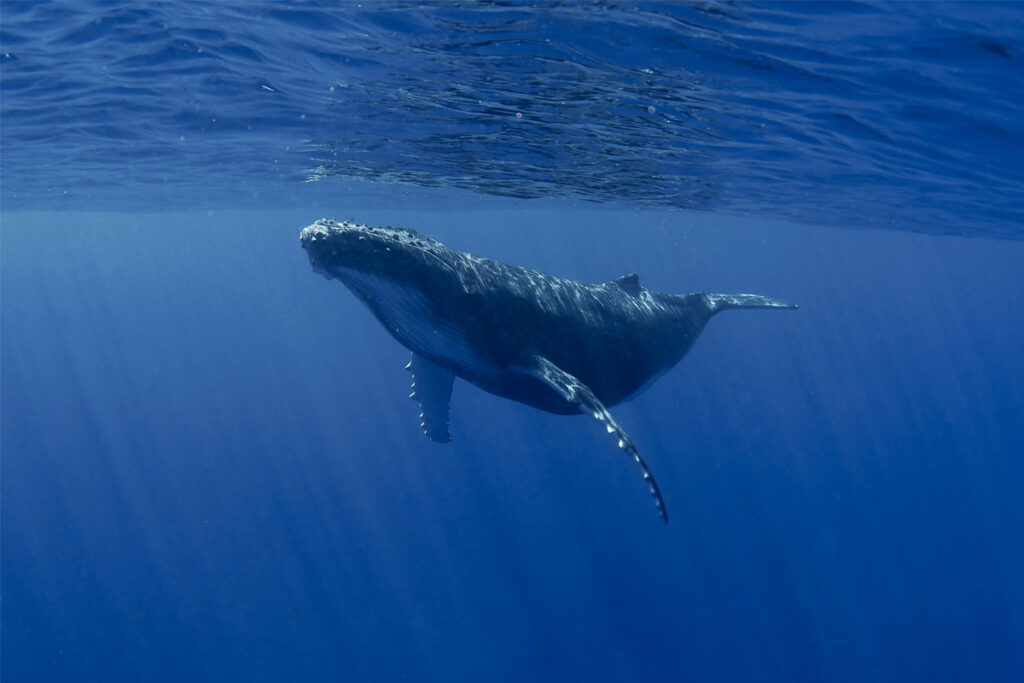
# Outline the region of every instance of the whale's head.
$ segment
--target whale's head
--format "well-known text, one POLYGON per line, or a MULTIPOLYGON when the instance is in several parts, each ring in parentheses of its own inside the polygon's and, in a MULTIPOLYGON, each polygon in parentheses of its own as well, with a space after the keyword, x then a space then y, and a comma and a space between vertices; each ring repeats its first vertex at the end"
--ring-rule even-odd
POLYGON ((314 271, 329 279, 337 278, 347 282, 354 276, 366 274, 404 280, 421 270, 430 254, 437 251, 438 242, 411 229, 399 227, 372 227, 351 222, 321 219, 301 231, 299 240, 306 251, 314 271))
POLYGON ((397 227, 370 227, 351 222, 322 219, 300 231, 300 243, 307 253, 314 271, 329 279, 338 279, 363 301, 393 335, 409 348, 433 357, 444 357, 445 348, 461 348, 458 337, 437 307, 457 298, 462 287, 453 262, 456 253, 435 240, 409 229, 397 227))

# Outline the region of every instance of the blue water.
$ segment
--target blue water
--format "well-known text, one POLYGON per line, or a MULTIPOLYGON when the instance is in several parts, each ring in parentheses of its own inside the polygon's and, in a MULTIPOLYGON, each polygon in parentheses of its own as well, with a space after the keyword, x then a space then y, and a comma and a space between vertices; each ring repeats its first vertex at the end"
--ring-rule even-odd
POLYGON ((568 4, 368 3, 4 2, 0 6, 0 304, 0 581, 0 677, 6 681, 650 680, 851 681, 1019 680, 1024 663, 1024 130, 1024 8, 1015 4, 568 4), (297 231, 322 216, 410 226, 458 248, 592 283, 634 272, 654 291, 751 291, 799 302, 799 311, 734 311, 715 318, 687 357, 638 399, 612 409, 657 475, 673 522, 661 525, 635 469, 591 420, 545 414, 455 382, 450 445, 425 440, 408 393, 407 354, 342 286, 311 273, 297 231))

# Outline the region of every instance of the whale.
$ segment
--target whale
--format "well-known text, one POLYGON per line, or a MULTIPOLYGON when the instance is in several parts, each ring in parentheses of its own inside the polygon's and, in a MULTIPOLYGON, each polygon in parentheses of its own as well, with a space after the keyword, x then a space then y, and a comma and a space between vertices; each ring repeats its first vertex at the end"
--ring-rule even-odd
POLYGON ((601 284, 582 283, 449 248, 437 240, 406 227, 366 225, 323 218, 300 230, 300 241, 316 274, 343 282, 400 344, 412 353, 406 369, 412 374, 412 398, 419 404, 421 428, 429 439, 442 443, 450 441, 449 404, 456 376, 487 392, 555 414, 587 414, 601 424, 618 446, 637 464, 662 521, 669 522, 666 506, 656 479, 629 435, 608 409, 639 394, 683 358, 713 315, 732 308, 796 309, 798 305, 760 295, 711 293, 665 294, 645 289, 634 272, 601 284))

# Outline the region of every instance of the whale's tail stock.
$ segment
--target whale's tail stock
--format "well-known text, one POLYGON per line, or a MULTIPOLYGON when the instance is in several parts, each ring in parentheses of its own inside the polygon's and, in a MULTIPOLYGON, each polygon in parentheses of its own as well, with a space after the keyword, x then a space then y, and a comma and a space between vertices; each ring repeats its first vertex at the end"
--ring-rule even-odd
POLYGON ((721 294, 705 292, 703 295, 712 313, 716 313, 722 310, 742 308, 764 308, 797 309, 798 305, 774 298, 752 294, 721 294))

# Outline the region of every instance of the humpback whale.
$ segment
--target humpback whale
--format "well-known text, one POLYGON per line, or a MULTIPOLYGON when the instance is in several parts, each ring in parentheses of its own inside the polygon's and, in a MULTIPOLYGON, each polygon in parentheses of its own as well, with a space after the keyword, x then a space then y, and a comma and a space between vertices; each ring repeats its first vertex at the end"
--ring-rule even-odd
POLYGON ((797 308, 795 304, 754 294, 664 294, 644 289, 635 273, 601 284, 588 284, 552 276, 452 249, 430 237, 404 227, 374 227, 322 218, 302 230, 299 237, 315 273, 341 281, 366 305, 390 334, 413 354, 406 368, 413 374, 411 397, 420 404, 421 425, 427 437, 438 442, 449 442, 449 402, 455 376, 491 393, 557 414, 585 413, 598 420, 639 467, 663 522, 669 517, 656 480, 629 436, 607 409, 640 393, 684 356, 715 313, 732 308, 797 308))

